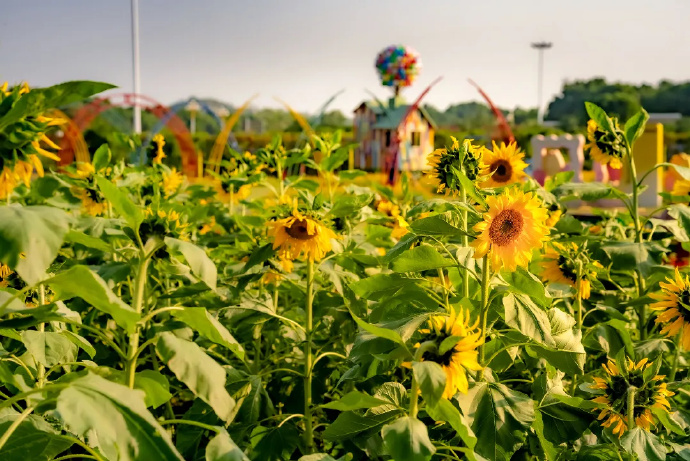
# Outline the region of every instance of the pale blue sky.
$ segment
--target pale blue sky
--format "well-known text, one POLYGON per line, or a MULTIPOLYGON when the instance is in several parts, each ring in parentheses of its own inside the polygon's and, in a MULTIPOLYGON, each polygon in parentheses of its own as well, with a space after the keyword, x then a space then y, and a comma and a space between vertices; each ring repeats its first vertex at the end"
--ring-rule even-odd
MULTIPOLYGON (((501 107, 536 105, 537 54, 528 44, 540 40, 552 41, 555 47, 546 53, 544 94, 547 101, 560 90, 563 80, 601 76, 614 80, 654 83, 661 79, 690 80, 690 62, 687 58, 690 45, 690 0, 279 0, 140 0, 142 92, 166 104, 190 96, 213 97, 238 105, 255 93, 260 93, 255 106, 276 106, 275 95, 302 111, 315 111, 327 98, 342 88, 347 90, 332 105, 349 113, 366 95, 365 88, 383 97, 390 93, 379 85, 373 62, 378 51, 389 44, 404 43, 419 50, 424 67, 416 84, 404 93, 411 99, 439 75, 444 77, 425 100, 443 109, 450 103, 480 99, 465 79, 474 78, 501 107)), ((0 0, 0 81, 27 81, 38 87, 72 79, 90 79, 112 82, 126 91, 132 91, 130 0, 0 0)))

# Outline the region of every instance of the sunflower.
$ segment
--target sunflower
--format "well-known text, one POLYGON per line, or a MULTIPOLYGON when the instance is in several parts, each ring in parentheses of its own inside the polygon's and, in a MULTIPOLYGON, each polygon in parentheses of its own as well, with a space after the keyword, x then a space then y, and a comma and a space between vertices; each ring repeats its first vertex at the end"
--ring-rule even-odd
POLYGON ((294 265, 292 260, 288 254, 281 253, 279 256, 278 263, 274 269, 267 271, 262 279, 264 284, 278 283, 284 278, 286 274, 292 273, 294 269, 294 265))
POLYGON ((91 216, 99 216, 105 213, 108 209, 107 201, 101 196, 97 190, 89 187, 85 188, 72 187, 71 192, 75 197, 80 199, 82 203, 82 207, 86 213, 91 216))
POLYGON ((655 323, 664 325, 660 333, 672 337, 680 333, 680 342, 684 350, 690 350, 690 279, 687 275, 684 279, 676 267, 675 278, 667 278, 667 283, 663 282, 659 283, 662 290, 662 294, 651 294, 651 297, 659 301, 650 305, 650 308, 658 312, 655 323))
POLYGON ((450 399, 458 392, 467 393, 468 389, 467 370, 482 370, 481 365, 477 362, 478 354, 477 348, 484 342, 478 327, 479 319, 470 325, 470 316, 468 311, 460 309, 457 313, 453 310, 449 316, 436 315, 429 319, 429 329, 421 330, 425 336, 423 342, 433 341, 437 346, 423 353, 422 360, 434 362, 440 365, 445 372, 446 380, 443 398, 450 399), (439 348, 444 339, 455 336, 459 341, 450 349, 441 355, 439 348))
POLYGON ((1 263, 0 264, 0 287, 5 287, 8 285, 8 281, 5 279, 8 277, 12 274, 13 274, 13 270, 8 266, 1 263))
POLYGON ((486 199, 488 206, 488 211, 484 213, 483 220, 475 225, 473 229, 480 234, 471 244, 475 249, 474 258, 480 258, 489 253, 492 266, 497 270, 504 268, 513 271, 518 266, 526 267, 532 256, 532 251, 542 247, 547 238, 549 231, 545 224, 548 217, 548 211, 542 207, 538 198, 532 193, 525 193, 518 189, 511 189, 498 196, 491 196, 486 199))
POLYGON ((164 136, 161 134, 157 134, 151 139, 156 145, 156 155, 153 160, 153 164, 162 164, 162 160, 167 157, 164 152, 163 148, 165 144, 164 136))
POLYGON ((584 147, 589 150, 592 159, 604 165, 609 165, 614 169, 618 169, 622 168, 622 159, 624 155, 624 149, 622 133, 615 118, 611 118, 611 123, 614 128, 614 132, 609 132, 602 129, 594 120, 590 119, 587 124, 587 138, 589 142, 584 147))
POLYGON ((451 148, 445 148, 437 149, 429 155, 427 162, 431 170, 425 175, 434 181, 437 187, 437 193, 457 194, 462 187, 457 176, 456 171, 461 171, 471 181, 476 181, 486 174, 487 170, 482 160, 483 148, 473 145, 471 139, 463 140, 462 147, 456 138, 451 136, 452 144, 451 148))
POLYGON ((400 213, 399 207, 390 201, 384 199, 379 202, 376 207, 377 211, 391 217, 397 217, 400 213))
POLYGON ((177 171, 174 166, 169 172, 162 172, 162 183, 165 196, 167 198, 173 194, 178 190, 184 179, 183 175, 177 171))
POLYGON ((281 253, 290 259, 298 258, 303 252, 310 261, 321 260, 331 249, 331 239, 336 238, 336 234, 322 223, 311 217, 304 215, 295 208, 291 216, 266 223, 269 227, 269 236, 273 237, 273 249, 280 249, 281 253))
POLYGON ((676 196, 690 196, 690 181, 683 179, 679 179, 674 182, 672 190, 671 195, 676 196))
POLYGON ((557 224, 561 217, 563 213, 558 204, 554 203, 548 207, 549 212, 549 216, 546 222, 546 227, 553 228, 557 224))
MULTIPOLYGON (((580 251, 574 243, 568 248, 554 242, 550 246, 545 253, 543 259, 540 264, 542 268, 541 278, 544 282, 559 283, 565 284, 577 289, 577 261, 580 251)), ((582 299, 589 299, 591 292, 591 279, 596 278, 596 273, 583 271, 579 289, 579 293, 582 299)), ((580 261, 584 266, 585 262, 580 261)))
POLYGON ((656 417, 651 410, 656 409, 668 412, 671 406, 666 398, 675 394, 667 389, 666 383, 662 382, 665 376, 661 375, 656 375, 645 378, 645 370, 653 365, 645 358, 636 363, 629 358, 621 365, 610 359, 607 364, 601 364, 606 374, 604 378, 593 377, 594 382, 590 386, 592 390, 603 394, 591 400, 598 405, 600 412, 598 418, 604 428, 613 427, 613 434, 620 436, 629 429, 627 417, 628 413, 628 392, 631 387, 635 388, 633 415, 636 426, 648 431, 656 425, 656 417))
POLYGON ((523 161, 524 153, 520 151, 515 141, 507 145, 502 141, 500 147, 493 141, 493 150, 484 148, 483 157, 483 161, 486 166, 490 176, 483 182, 480 185, 485 188, 493 188, 505 186, 519 182, 526 176, 524 170, 528 165, 523 161))
POLYGON ((392 234, 391 232, 391 237, 396 238, 394 239, 399 239, 408 233, 409 224, 406 221, 402 216, 397 215, 394 219, 394 224, 392 234))
POLYGON ((15 187, 18 185, 19 179, 14 171, 8 167, 4 167, 0 174, 0 199, 7 199, 11 194, 15 187))
POLYGON ((204 235, 212 231, 217 232, 215 233, 219 232, 216 229, 217 225, 216 221, 215 216, 211 216, 210 220, 206 223, 202 225, 202 226, 199 230, 199 235, 204 235))

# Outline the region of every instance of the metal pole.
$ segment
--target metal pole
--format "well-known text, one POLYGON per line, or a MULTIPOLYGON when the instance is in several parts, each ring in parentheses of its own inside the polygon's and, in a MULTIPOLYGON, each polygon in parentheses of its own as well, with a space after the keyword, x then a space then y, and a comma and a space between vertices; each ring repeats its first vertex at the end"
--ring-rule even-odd
POLYGON ((541 47, 538 51, 538 107, 537 105, 538 110, 537 112, 538 124, 543 124, 543 119, 544 117, 542 104, 543 86, 543 55, 544 49, 541 47))
MULTIPOLYGON (((132 26, 132 40, 133 62, 133 83, 135 95, 141 94, 140 81, 140 65, 139 42, 139 27, 138 0, 131 0, 132 26)), ((134 123, 133 127, 136 134, 140 134, 142 130, 141 117, 141 109, 136 96, 135 97, 133 105, 134 115, 134 123)))

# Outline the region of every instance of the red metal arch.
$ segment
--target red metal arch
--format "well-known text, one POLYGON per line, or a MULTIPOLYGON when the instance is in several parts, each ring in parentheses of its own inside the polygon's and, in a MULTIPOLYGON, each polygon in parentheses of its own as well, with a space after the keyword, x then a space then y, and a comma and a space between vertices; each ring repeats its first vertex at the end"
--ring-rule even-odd
POLYGON ((80 138, 83 142, 83 133, 99 114, 111 107, 130 107, 139 106, 159 119, 164 120, 166 125, 173 134, 180 148, 182 163, 182 171, 189 176, 195 176, 197 172, 197 156, 191 135, 183 121, 177 116, 175 112, 147 96, 133 93, 111 94, 106 97, 94 99, 80 108, 73 117, 73 124, 66 130, 60 155, 61 159, 60 165, 66 165, 74 162, 75 154, 74 146, 78 144, 80 138))

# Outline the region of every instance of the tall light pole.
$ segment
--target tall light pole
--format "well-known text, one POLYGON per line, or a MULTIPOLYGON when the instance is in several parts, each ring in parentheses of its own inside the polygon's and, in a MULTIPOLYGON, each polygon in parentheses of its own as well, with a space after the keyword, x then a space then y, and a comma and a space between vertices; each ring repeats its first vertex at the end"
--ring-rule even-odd
POLYGON ((538 94, 537 117, 538 123, 542 125, 544 117, 542 100, 543 86, 543 56, 544 50, 548 49, 552 47, 552 42, 536 42, 531 44, 531 47, 537 49, 539 53, 538 62, 538 94))
MULTIPOLYGON (((138 0, 131 0, 132 30, 133 71, 133 90, 136 95, 141 94, 140 81, 140 67, 139 44, 139 15, 138 0)), ((135 133, 140 134, 142 130, 141 117, 141 107, 138 102, 137 97, 135 97, 133 105, 134 115, 134 123, 133 127, 135 133)))

